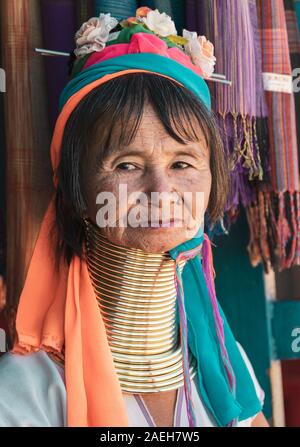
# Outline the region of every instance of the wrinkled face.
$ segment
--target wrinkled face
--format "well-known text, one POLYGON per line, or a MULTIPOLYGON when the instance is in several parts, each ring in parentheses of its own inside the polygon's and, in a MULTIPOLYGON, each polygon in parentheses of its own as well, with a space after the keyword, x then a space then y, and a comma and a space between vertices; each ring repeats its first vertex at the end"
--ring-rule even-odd
POLYGON ((135 137, 129 146, 112 149, 99 166, 95 169, 99 148, 95 143, 90 149, 90 154, 84 174, 84 191, 88 206, 87 216, 99 225, 101 232, 113 243, 127 247, 138 248, 151 253, 166 251, 192 238, 203 223, 205 209, 208 204, 211 185, 210 155, 200 128, 198 142, 179 143, 168 134, 151 106, 147 105, 144 110, 143 116, 135 137))

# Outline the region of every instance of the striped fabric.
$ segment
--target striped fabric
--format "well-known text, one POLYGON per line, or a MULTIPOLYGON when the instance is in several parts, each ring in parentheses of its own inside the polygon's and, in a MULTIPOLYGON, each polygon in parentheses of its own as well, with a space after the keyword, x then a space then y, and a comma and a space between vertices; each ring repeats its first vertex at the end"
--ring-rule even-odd
MULTIPOLYGON (((66 52, 72 52, 74 48, 74 35, 77 29, 76 22, 76 15, 75 0, 66 0, 62 1, 50 0, 41 0, 41 17, 44 47, 50 50, 54 50, 66 52)), ((52 131, 58 114, 58 101, 60 93, 68 80, 68 57, 54 56, 49 57, 43 57, 43 61, 45 65, 47 84, 47 93, 50 124, 52 131)))
POLYGON ((76 17, 77 27, 75 28, 79 29, 83 23, 89 19, 90 18, 94 16, 93 5, 93 0, 77 0, 75 5, 76 7, 76 17))
POLYGON ((300 0, 294 0, 294 4, 297 20, 298 24, 298 28, 300 32, 300 0))
MULTIPOLYGON (((4 114, 4 88, 1 88, 0 97, 0 313, 5 304, 6 300, 5 285, 5 244, 6 238, 5 221, 6 199, 5 176, 5 137, 4 114)), ((0 45, 0 67, 3 67, 2 54, 2 49, 0 45)), ((0 321, 0 328, 2 327, 0 321)))
MULTIPOLYGON (((271 183, 271 174, 281 176, 270 164, 270 155, 269 126, 273 120, 268 120, 268 108, 263 83, 262 51, 256 0, 239 1, 233 0, 204 0, 200 2, 189 0, 186 3, 187 27, 207 36, 214 44, 217 61, 216 72, 225 74, 232 82, 231 87, 216 83, 211 86, 214 109, 218 116, 223 137, 225 153, 231 167, 231 194, 228 200, 225 226, 229 229, 231 222, 235 221, 241 204, 246 207, 250 229, 250 241, 248 247, 251 262, 253 266, 261 262, 267 272, 271 263, 274 267, 277 262, 278 245, 277 228, 272 219, 274 212, 267 202, 268 194, 262 191, 269 190, 271 183)), ((282 137, 282 130, 275 122, 273 128, 282 137)), ((276 52, 275 64, 279 61, 280 67, 274 68, 281 71, 281 60, 276 52)), ((289 56, 284 63, 289 69, 289 56)), ((263 7, 263 14, 267 16, 269 12, 263 7)), ((267 70, 264 60, 264 70, 267 70)))
MULTIPOLYGON (((295 10, 295 5, 293 0, 284 0, 285 13, 287 26, 288 37, 289 47, 291 62, 292 69, 298 69, 298 74, 296 75, 299 79, 300 71, 300 32, 298 28, 297 20, 295 10)), ((298 154, 299 172, 300 170, 300 92, 295 92, 294 95, 296 111, 297 136, 298 146, 298 154)), ((300 82, 298 82, 299 87, 300 86, 300 82)), ((293 78, 295 79, 295 75, 293 78)))
MULTIPOLYGON (((281 270, 300 263, 299 241, 300 233, 299 184, 297 142, 294 95, 277 91, 266 91, 266 95, 269 117, 271 183, 259 192, 257 203, 248 209, 248 219, 251 231, 251 239, 249 249, 253 264, 262 259, 267 269, 270 262, 281 270)), ((287 28, 283 0, 257 0, 258 13, 263 59, 263 72, 273 73, 283 75, 290 75, 292 70, 289 51, 287 28)))
POLYGON ((263 131, 263 120, 259 122, 261 118, 265 118, 265 134, 267 110, 263 90, 263 85, 261 75, 261 60, 260 47, 257 38, 257 30, 256 7, 254 0, 245 1, 235 0, 204 0, 200 2, 189 0, 186 4, 186 27, 206 36, 214 44, 216 59, 216 72, 224 74, 233 82, 231 86, 218 83, 210 83, 214 109, 217 114, 223 136, 225 152, 231 171, 231 192, 228 202, 227 209, 237 208, 242 203, 245 207, 255 199, 254 182, 262 180, 265 171, 262 160, 268 158, 262 155, 265 148, 260 137, 263 131))
POLYGON ((138 6, 138 2, 135 0, 128 0, 124 1, 116 0, 94 0, 94 16, 99 16, 100 13, 109 13, 118 20, 120 20, 131 16, 135 16, 135 12, 138 6))
POLYGON ((32 49, 42 46, 39 0, 24 2, 17 0, 2 0, 1 5, 1 22, 2 32, 5 37, 2 42, 3 65, 6 71, 6 92, 3 96, 5 109, 6 169, 6 201, 7 205, 6 222, 8 230, 6 237, 6 246, 10 248, 6 252, 7 291, 7 304, 13 308, 16 307, 39 226, 47 205, 52 184, 51 168, 49 156, 50 132, 49 128, 46 101, 46 89, 42 58, 32 49))

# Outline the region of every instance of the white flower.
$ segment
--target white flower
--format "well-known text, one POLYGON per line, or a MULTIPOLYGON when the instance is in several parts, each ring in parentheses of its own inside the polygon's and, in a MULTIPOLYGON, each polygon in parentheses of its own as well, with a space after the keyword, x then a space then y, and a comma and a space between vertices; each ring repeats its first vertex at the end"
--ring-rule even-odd
POLYGON ((177 31, 175 25, 170 16, 168 16, 165 12, 161 13, 156 9, 148 12, 146 17, 142 17, 142 21, 146 24, 149 29, 160 36, 165 37, 169 35, 177 35, 177 31))
POLYGON ((216 57, 214 55, 214 47, 212 43, 207 40, 205 36, 197 36, 197 32, 191 32, 187 30, 183 29, 183 37, 189 41, 184 46, 186 51, 190 56, 194 64, 201 68, 205 77, 210 77, 214 71, 216 61, 216 57))
POLYGON ((74 52, 77 57, 81 57, 85 55, 94 51, 101 51, 105 46, 108 39, 109 34, 110 30, 114 28, 118 24, 118 20, 110 16, 110 13, 105 14, 101 13, 99 17, 91 17, 88 21, 83 23, 80 29, 76 32, 75 36, 76 48, 74 52))

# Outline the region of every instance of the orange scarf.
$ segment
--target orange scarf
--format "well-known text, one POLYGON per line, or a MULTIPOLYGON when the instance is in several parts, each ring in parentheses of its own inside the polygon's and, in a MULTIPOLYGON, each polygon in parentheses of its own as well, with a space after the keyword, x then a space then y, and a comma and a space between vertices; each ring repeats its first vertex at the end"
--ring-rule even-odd
MULTIPOLYGON (((63 345, 65 349, 65 380, 67 396, 67 426, 129 426, 127 410, 107 339, 106 332, 89 274, 86 263, 74 255, 69 266, 64 260, 60 261, 59 269, 56 269, 53 242, 49 236, 52 225, 55 220, 54 198, 53 196, 44 217, 30 263, 24 287, 21 294, 16 319, 17 337, 11 352, 25 355, 35 351, 42 350, 61 353, 63 345)), ((70 97, 57 119, 51 144, 51 158, 54 174, 59 163, 61 143, 65 126, 70 115, 82 98, 94 88, 111 79, 128 73, 149 71, 137 69, 130 69, 106 75, 87 85, 70 97)), ((174 80, 165 75, 155 73, 168 78, 174 80)), ((54 176, 55 186, 57 181, 54 176)))

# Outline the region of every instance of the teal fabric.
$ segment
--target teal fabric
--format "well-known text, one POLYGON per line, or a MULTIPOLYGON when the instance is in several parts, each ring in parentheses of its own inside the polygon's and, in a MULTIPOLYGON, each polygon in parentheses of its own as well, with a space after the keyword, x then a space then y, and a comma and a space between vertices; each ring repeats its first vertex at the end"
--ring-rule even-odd
MULTIPOLYGON (((236 379, 236 398, 232 395, 221 357, 219 342, 215 329, 213 311, 202 267, 201 256, 197 255, 192 259, 188 260, 183 270, 182 278, 183 282, 185 308, 187 317, 188 337, 188 345, 197 362, 198 381, 196 381, 197 388, 206 406, 219 426, 226 426, 231 420, 235 419, 240 421, 248 418, 263 410, 257 395, 253 381, 241 354, 223 311, 219 304, 219 310, 224 324, 225 344, 236 379)), ((169 251, 171 257, 175 260, 180 253, 194 248, 203 242, 203 228, 200 229, 195 237, 169 251)), ((178 327, 180 323, 178 305, 176 311, 176 320, 178 327)))
POLYGON ((177 62, 172 59, 159 55, 151 53, 136 53, 132 54, 127 54, 106 60, 93 65, 85 69, 75 76, 64 88, 61 93, 59 103, 59 111, 61 111, 64 105, 72 95, 91 82, 106 75, 129 69, 142 69, 160 74, 166 75, 180 82, 202 100, 208 109, 211 110, 211 101, 209 89, 204 79, 203 79, 190 69, 177 62))
POLYGON ((300 32, 300 1, 298 0, 294 0, 295 4, 295 7, 297 19, 299 32, 300 32))
POLYGON ((116 0, 93 0, 93 10, 94 16, 99 16, 100 13, 109 13, 118 20, 122 20, 123 19, 131 16, 135 16, 136 10, 138 7, 138 2, 135 0, 128 0, 124 1, 116 0))

